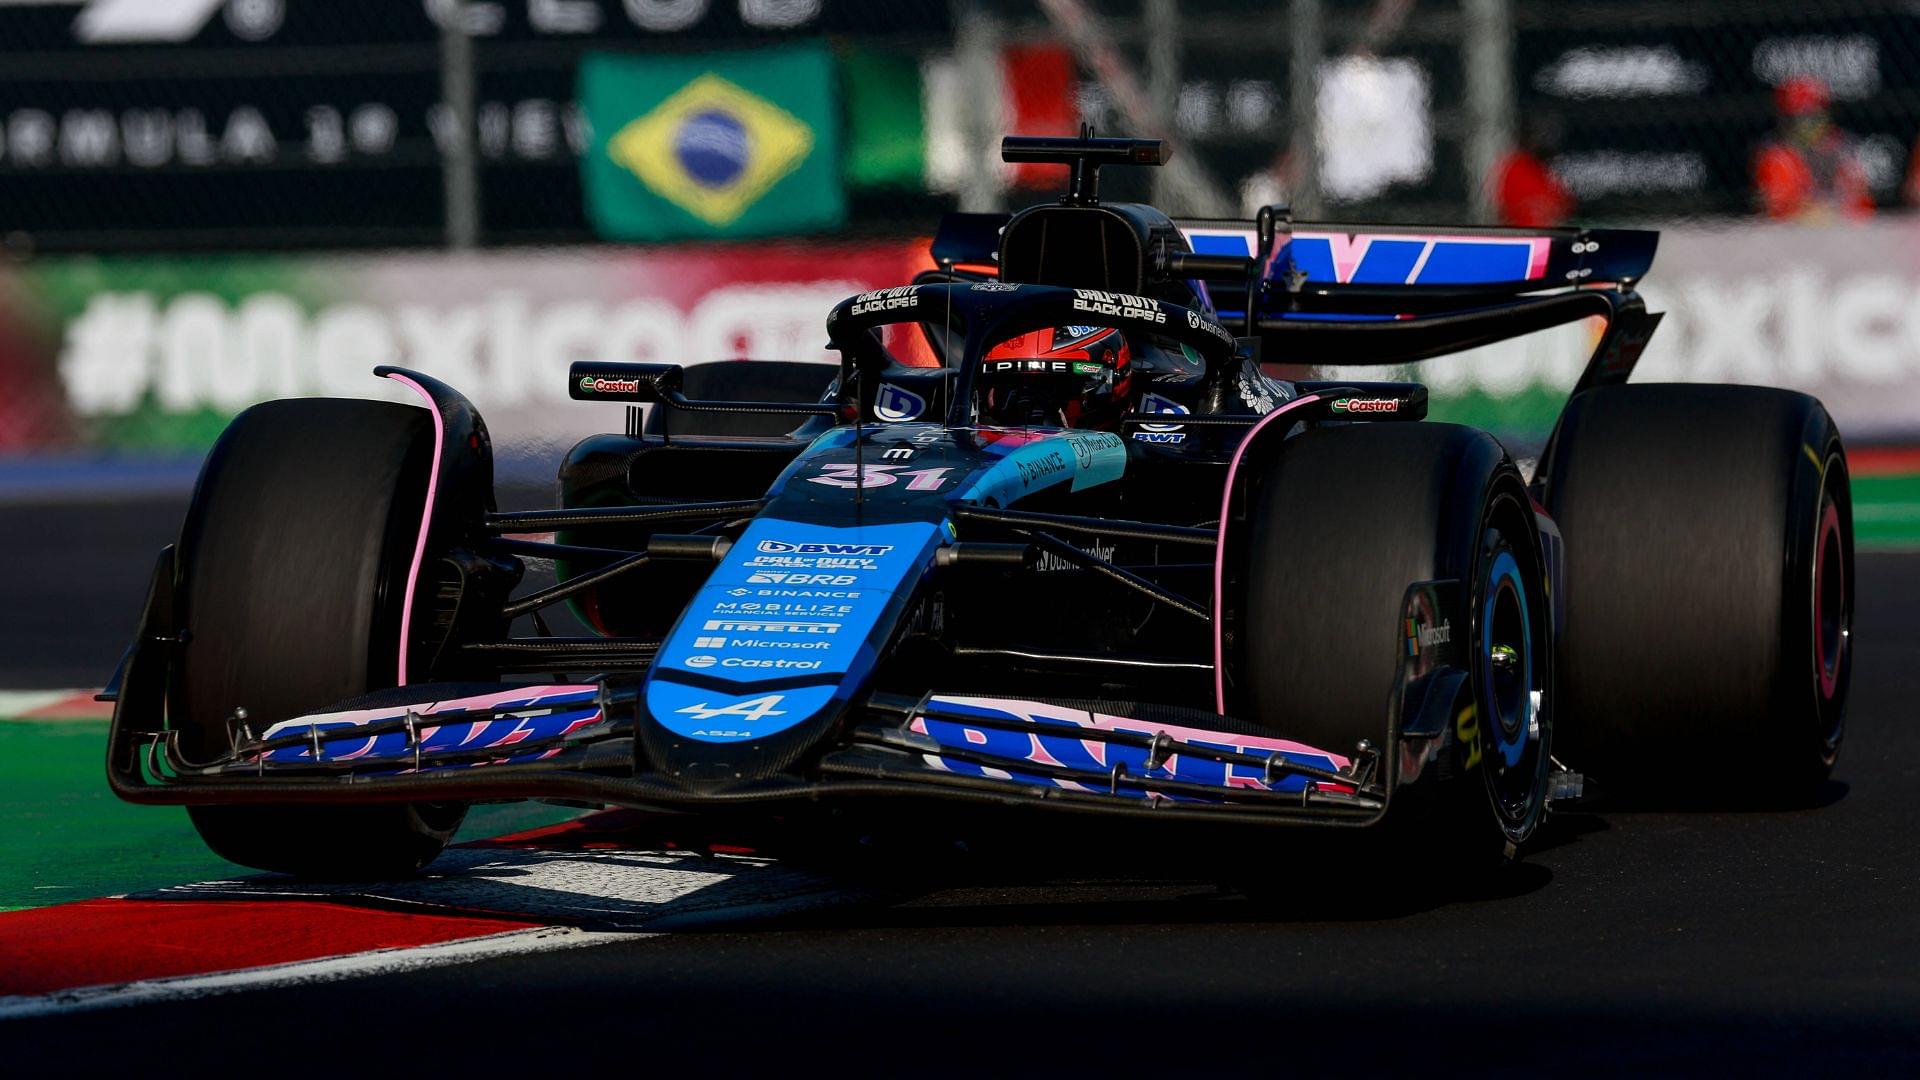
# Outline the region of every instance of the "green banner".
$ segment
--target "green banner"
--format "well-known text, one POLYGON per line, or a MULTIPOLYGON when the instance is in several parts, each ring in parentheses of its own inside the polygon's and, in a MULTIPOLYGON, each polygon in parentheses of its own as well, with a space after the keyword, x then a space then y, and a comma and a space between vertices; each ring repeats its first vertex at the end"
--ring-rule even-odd
POLYGON ((591 54, 580 64, 578 96, 593 132, 593 144, 582 163, 587 215, 600 235, 608 239, 638 242, 801 233, 838 227, 847 215, 840 173, 840 134, 833 59, 825 47, 811 45, 754 51, 675 56, 628 54, 591 54))
POLYGON ((925 182, 924 128, 919 57, 867 49, 850 49, 842 55, 842 80, 846 98, 848 120, 846 182, 857 188, 920 189, 925 182))

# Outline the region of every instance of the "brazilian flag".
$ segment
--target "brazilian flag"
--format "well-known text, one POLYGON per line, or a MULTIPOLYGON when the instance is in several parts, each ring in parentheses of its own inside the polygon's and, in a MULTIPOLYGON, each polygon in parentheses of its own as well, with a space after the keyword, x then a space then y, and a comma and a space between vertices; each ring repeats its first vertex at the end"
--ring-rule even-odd
POLYGON ((582 165, 587 214, 599 235, 610 240, 647 242, 695 238, 764 236, 831 229, 845 222, 846 204, 840 175, 839 114, 833 57, 823 46, 805 45, 773 49, 688 55, 592 54, 580 66, 578 93, 594 138, 582 165))

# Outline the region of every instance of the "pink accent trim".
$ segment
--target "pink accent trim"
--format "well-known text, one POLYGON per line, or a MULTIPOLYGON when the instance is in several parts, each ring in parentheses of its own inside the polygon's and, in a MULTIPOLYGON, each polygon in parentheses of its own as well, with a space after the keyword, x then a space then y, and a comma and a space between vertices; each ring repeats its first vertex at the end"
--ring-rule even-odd
POLYGON ((1223 570, 1227 527, 1234 484, 1245 450, 1268 424, 1297 408, 1322 399, 1320 394, 1307 394, 1284 404, 1268 414, 1248 432, 1237 448, 1231 461, 1222 499, 1219 529, 1215 560, 1213 602, 1215 689, 1216 712, 1226 715, 1226 704, 1224 700, 1224 646, 1219 615, 1223 588, 1223 570))
POLYGON ((1548 260, 1551 248, 1551 238, 1541 237, 1528 240, 1531 249, 1528 273, 1528 280, 1546 277, 1548 260))
POLYGON ((406 386, 422 398, 433 417, 434 447, 421 522, 406 582, 400 631, 397 670, 397 685, 408 685, 408 644, 414 594, 423 560, 437 494, 437 481, 444 448, 444 420, 433 398, 418 382, 400 374, 392 373, 388 377, 406 386))
MULTIPOLYGON (((1437 244, 1451 242, 1479 245, 1525 245, 1529 250, 1529 262, 1525 280, 1545 278, 1552 242, 1552 237, 1494 236, 1436 233, 1364 233, 1297 231, 1288 234, 1288 239, 1325 240, 1330 244, 1336 283, 1350 283, 1373 240, 1422 242, 1425 246, 1406 284, 1414 284, 1437 244)), ((1196 237, 1235 237, 1242 240, 1251 253, 1257 244, 1257 233, 1253 230, 1189 228, 1181 231, 1190 239, 1196 237)), ((1278 242, 1271 256, 1276 258, 1285 246, 1285 242, 1278 242)))
POLYGON ((1526 245, 1530 254, 1526 281, 1544 277, 1551 248, 1551 237, 1516 237, 1399 233, 1355 234, 1314 232, 1294 232, 1292 239, 1326 240, 1330 245, 1337 283, 1351 283, 1372 242, 1420 242, 1424 248, 1407 283, 1412 284, 1437 245, 1443 243, 1504 246, 1526 245))
MULTIPOLYGON (((1336 283, 1350 283, 1375 238, 1370 235, 1325 234, 1330 245, 1331 257, 1335 271, 1336 283)), ((1307 238, 1312 234, 1295 234, 1295 238, 1307 238)))

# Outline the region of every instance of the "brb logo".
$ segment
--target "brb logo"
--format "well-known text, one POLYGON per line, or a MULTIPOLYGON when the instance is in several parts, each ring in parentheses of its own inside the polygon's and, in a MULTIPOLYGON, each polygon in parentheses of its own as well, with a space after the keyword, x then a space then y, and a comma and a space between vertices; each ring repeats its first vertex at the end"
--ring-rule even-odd
POLYGON ((864 293, 857 296, 848 314, 856 316, 871 313, 917 307, 921 301, 916 286, 904 286, 864 293))

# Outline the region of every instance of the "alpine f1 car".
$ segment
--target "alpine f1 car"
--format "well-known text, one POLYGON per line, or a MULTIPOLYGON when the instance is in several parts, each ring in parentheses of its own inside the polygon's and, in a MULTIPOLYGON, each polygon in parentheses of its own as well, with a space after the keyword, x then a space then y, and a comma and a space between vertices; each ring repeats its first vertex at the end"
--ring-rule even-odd
POLYGON ((111 786, 132 802, 183 804, 214 851, 258 868, 327 876, 405 873, 432 861, 472 801, 531 798, 714 814, 943 804, 1208 826, 1364 827, 1433 821, 1476 849, 1513 855, 1582 775, 1742 800, 1799 799, 1829 775, 1841 738, 1851 656, 1852 540, 1847 464, 1835 426, 1817 400, 1771 388, 1627 382, 1657 322, 1632 289, 1652 263, 1656 234, 1626 230, 1413 228, 1298 223, 1271 207, 1252 221, 1176 221, 1150 206, 1099 200, 1099 167, 1164 161, 1156 141, 1009 138, 1006 158, 1071 165, 1067 197, 1011 215, 949 215, 916 282, 848 298, 825 316, 833 364, 577 363, 568 376, 572 398, 625 406, 625 431, 585 439, 560 463, 558 509, 497 512, 486 424, 457 390, 417 371, 378 367, 425 405, 322 399, 269 401, 239 415, 207 458, 178 542, 162 552, 137 637, 112 685, 111 786), (1584 318, 1605 326, 1550 440, 1524 461, 1482 430, 1425 420, 1429 394, 1416 382, 1304 378, 1315 365, 1384 370, 1584 318), (544 610, 569 603, 591 635, 556 636, 544 610), (551 561, 554 584, 522 587, 527 561, 551 561))

